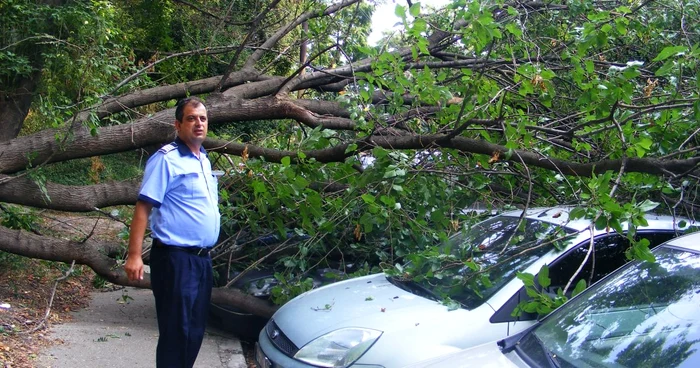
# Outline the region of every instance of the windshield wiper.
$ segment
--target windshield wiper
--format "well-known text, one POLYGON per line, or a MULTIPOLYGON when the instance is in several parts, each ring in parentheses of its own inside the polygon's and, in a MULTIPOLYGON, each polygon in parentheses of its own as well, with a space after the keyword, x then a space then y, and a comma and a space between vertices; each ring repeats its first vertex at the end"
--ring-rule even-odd
POLYGON ((546 356, 547 357, 551 367, 556 368, 561 368, 561 364, 559 362, 555 354, 552 353, 549 349, 545 347, 544 343, 535 335, 531 333, 531 338, 534 338, 538 343, 546 356))
POLYGON ((401 280, 395 277, 387 277, 388 280, 394 285, 404 290, 409 292, 426 298, 435 301, 439 301, 440 299, 436 294, 429 289, 422 285, 414 281, 410 280, 401 280))
POLYGON ((544 354, 550 368, 561 368, 562 366, 555 354, 552 353, 537 336, 535 336, 532 332, 538 325, 536 324, 517 334, 497 342, 503 354, 516 350, 521 359, 526 362, 530 366, 542 366, 542 358, 538 358, 534 356, 532 351, 527 351, 524 347, 535 347, 530 341, 534 341, 541 350, 541 354, 536 354, 539 355, 544 354))

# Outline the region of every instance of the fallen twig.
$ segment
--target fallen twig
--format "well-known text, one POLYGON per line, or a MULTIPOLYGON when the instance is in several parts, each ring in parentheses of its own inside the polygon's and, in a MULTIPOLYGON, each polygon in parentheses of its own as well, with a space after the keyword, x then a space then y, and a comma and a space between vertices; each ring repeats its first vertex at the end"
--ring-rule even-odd
POLYGON ((46 325, 46 322, 50 314, 57 287, 60 282, 66 279, 73 273, 75 264, 75 259, 71 264, 70 268, 67 270, 63 276, 57 278, 54 283, 51 294, 46 311, 43 318, 39 322, 35 327, 28 331, 22 332, 25 334, 29 334, 33 333, 37 331, 46 325))

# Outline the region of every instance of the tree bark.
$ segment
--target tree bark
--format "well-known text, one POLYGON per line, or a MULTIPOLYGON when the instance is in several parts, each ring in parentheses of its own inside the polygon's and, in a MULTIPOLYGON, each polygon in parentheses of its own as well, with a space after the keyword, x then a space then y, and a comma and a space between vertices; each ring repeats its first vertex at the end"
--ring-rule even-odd
POLYGON ((27 78, 21 76, 15 86, 6 86, 3 88, 11 88, 10 92, 0 91, 0 142, 5 142, 17 137, 22 128, 29 111, 34 95, 38 73, 35 73, 27 78))
MULTIPOLYGON (((147 273, 143 280, 135 281, 129 281, 121 265, 113 258, 108 257, 107 254, 124 253, 120 244, 87 239, 83 241, 67 240, 38 235, 19 230, 11 230, 0 226, 0 249, 12 253, 28 257, 68 263, 74 261, 78 264, 85 265, 94 270, 98 275, 115 284, 145 288, 150 288, 150 278, 147 273)), ((277 308, 268 302, 243 293, 239 290, 218 288, 212 294, 212 301, 221 304, 230 305, 260 316, 270 317, 277 308)))

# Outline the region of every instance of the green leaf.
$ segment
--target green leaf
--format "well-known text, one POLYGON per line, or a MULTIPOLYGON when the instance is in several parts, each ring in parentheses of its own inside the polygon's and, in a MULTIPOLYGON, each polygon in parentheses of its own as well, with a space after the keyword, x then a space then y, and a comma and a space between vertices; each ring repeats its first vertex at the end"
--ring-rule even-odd
POLYGON ((360 95, 364 101, 369 101, 371 96, 368 90, 360 90, 360 95))
POLYGON ((404 6, 400 5, 397 4, 394 10, 394 14, 398 17, 403 19, 404 18, 405 18, 406 9, 404 6))
POLYGON ((412 4, 409 10, 409 14, 414 17, 416 17, 420 15, 420 3, 414 3, 416 4, 412 4))
POLYGON ((522 30, 514 24, 510 23, 505 26, 506 30, 517 37, 521 37, 523 33, 522 34, 522 30))
POLYGON ((537 312, 538 308, 539 308, 540 304, 539 302, 528 302, 523 308, 523 310, 529 313, 533 313, 537 312))
POLYGON ((572 220, 581 219, 585 217, 586 213, 587 213, 585 209, 581 207, 574 207, 569 213, 569 219, 572 220))
POLYGON ((534 286, 534 275, 528 273, 524 273, 518 272, 520 273, 517 273, 516 277, 522 281, 525 286, 535 287, 534 286))
POLYGON ((655 262, 655 257, 649 248, 649 244, 648 240, 646 243, 640 241, 636 243, 630 248, 628 250, 630 258, 645 261, 651 262, 655 262))
POLYGON ((620 220, 617 218, 613 218, 608 221, 608 226, 614 230, 619 233, 623 233, 623 229, 621 225, 620 220))
POLYGON ((648 212, 654 209, 659 206, 659 203, 647 199, 640 203, 638 203, 636 207, 639 208, 640 211, 644 212, 648 212))
POLYGON ((448 298, 446 301, 443 301, 443 305, 444 304, 448 307, 448 311, 460 310, 461 306, 458 302, 448 298))
POLYGON ((256 180, 251 183, 251 185, 254 190, 254 194, 259 194, 266 193, 267 191, 267 189, 264 183, 258 180, 256 180))
POLYGON ((596 220, 595 224, 595 228, 598 230, 602 230, 607 228, 608 226, 608 219, 603 216, 601 216, 596 220))
POLYGON ((670 57, 678 54, 681 53, 687 52, 688 48, 685 46, 670 46, 663 49, 652 61, 662 61, 670 57))
POLYGON ((536 311, 540 315, 546 315, 550 313, 553 309, 550 307, 544 304, 539 304, 536 311))
POLYGON ((664 76, 668 75, 672 73, 672 69, 676 66, 673 60, 668 60, 670 61, 665 62, 663 66, 658 69, 655 73, 655 76, 664 76))
POLYGON ((586 289, 587 285, 586 281, 583 279, 582 279, 578 281, 572 293, 572 296, 576 296, 577 295, 586 289))
POLYGON ((628 31, 627 26, 628 28, 628 23, 629 23, 626 18, 619 17, 621 18, 616 18, 615 23, 616 28, 617 32, 621 34, 622 35, 626 35, 628 31))
POLYGON ((534 298, 538 298, 540 295, 540 293, 536 290, 530 287, 526 287, 526 292, 528 296, 534 299, 534 298))
POLYGON ((653 143, 653 142, 651 139, 647 138, 642 138, 636 143, 638 144, 647 150, 649 150, 651 147, 653 143))
POLYGON ((361 197, 365 203, 370 204, 374 204, 375 202, 375 197, 369 194, 363 194, 361 197))
POLYGON ((380 201, 386 205, 388 207, 393 207, 396 203, 396 202, 395 198, 389 196, 383 195, 381 196, 380 197, 380 201))
POLYGON ((538 274, 538 281, 539 285, 543 288, 545 288, 549 287, 551 283, 551 279, 549 277, 549 270, 548 266, 544 265, 543 265, 540 270, 538 274))

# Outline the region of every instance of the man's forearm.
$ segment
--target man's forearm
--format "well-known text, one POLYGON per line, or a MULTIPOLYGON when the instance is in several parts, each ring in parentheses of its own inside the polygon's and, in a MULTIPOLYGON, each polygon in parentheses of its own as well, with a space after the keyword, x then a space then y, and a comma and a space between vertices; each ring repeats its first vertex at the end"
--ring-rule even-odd
POLYGON ((142 250, 142 245, 148 220, 148 216, 152 207, 152 205, 146 202, 141 201, 137 201, 134 212, 130 230, 128 254, 130 256, 141 256, 142 250))

